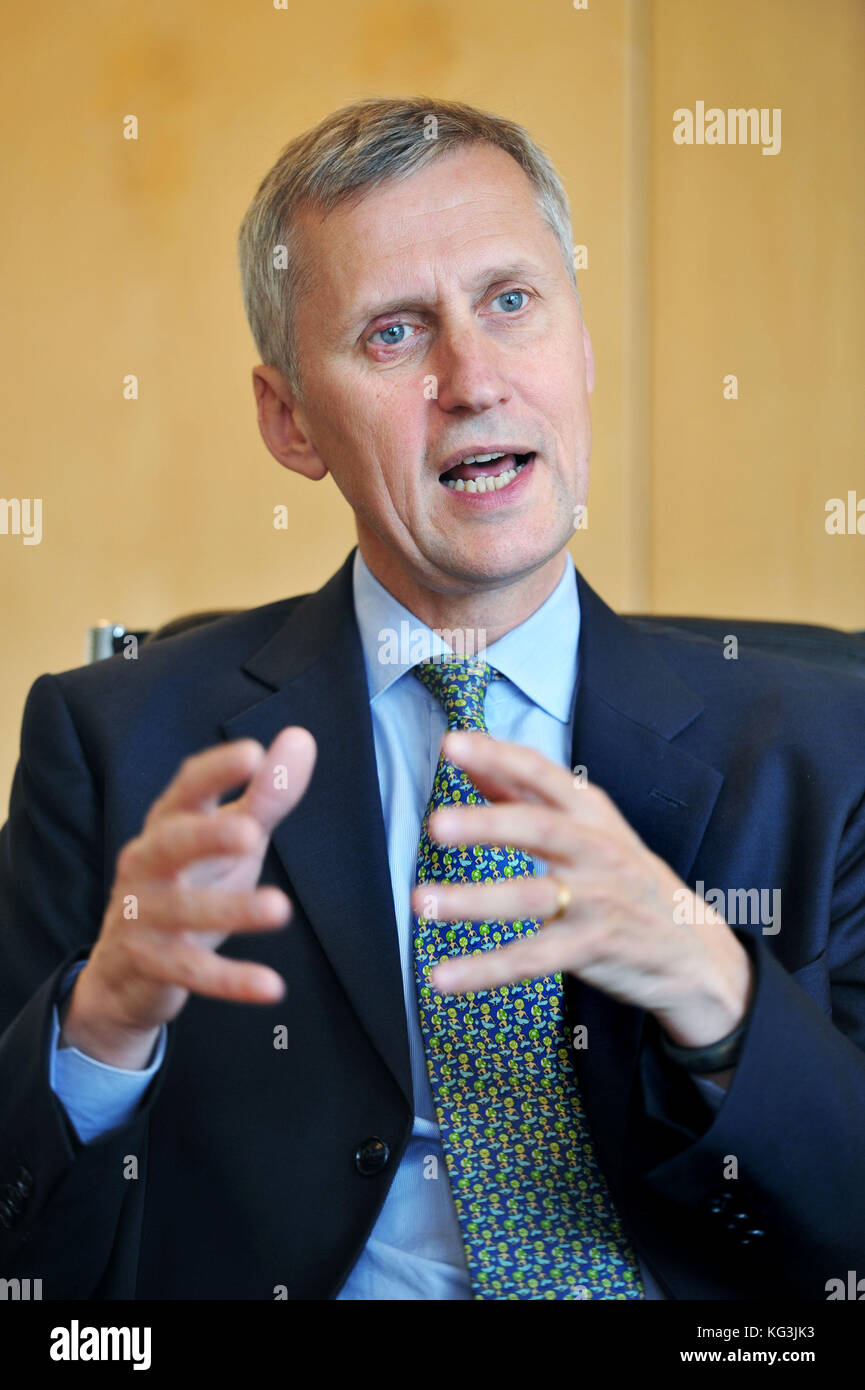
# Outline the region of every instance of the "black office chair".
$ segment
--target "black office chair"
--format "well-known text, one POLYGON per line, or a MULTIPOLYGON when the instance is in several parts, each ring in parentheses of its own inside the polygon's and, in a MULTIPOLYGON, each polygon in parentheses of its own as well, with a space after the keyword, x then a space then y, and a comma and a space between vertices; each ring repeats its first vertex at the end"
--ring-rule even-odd
MULTIPOLYGON (((865 632, 849 631, 826 626, 786 622, 665 615, 622 614, 649 632, 659 629, 683 629, 715 640, 720 644, 729 635, 735 636, 740 648, 762 650, 830 669, 846 671, 865 678, 865 632)), ((129 632, 120 624, 103 623, 89 630, 89 661, 95 661, 122 651, 126 637, 133 636, 141 643, 157 641, 241 610, 226 609, 195 612, 177 617, 154 629, 129 632)))
POLYGON ((650 631, 664 628, 683 629, 712 639, 720 644, 729 635, 735 636, 740 648, 760 650, 831 669, 847 671, 865 678, 865 632, 849 631, 826 626, 762 620, 722 619, 701 617, 624 614, 650 631))
POLYGON ((123 652, 126 638, 133 637, 140 644, 172 636, 205 623, 242 610, 236 609, 206 610, 177 617, 152 630, 127 630, 124 625, 104 620, 87 631, 87 660, 91 663, 123 652))

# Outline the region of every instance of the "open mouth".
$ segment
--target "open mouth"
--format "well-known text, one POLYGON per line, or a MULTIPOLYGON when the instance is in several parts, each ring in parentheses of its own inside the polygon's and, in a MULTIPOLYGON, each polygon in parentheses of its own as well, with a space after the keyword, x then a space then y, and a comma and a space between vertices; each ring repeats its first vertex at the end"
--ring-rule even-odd
POLYGON ((453 490, 477 493, 499 491, 509 486, 524 468, 534 457, 534 452, 523 454, 511 454, 499 453, 475 456, 471 462, 462 462, 443 473, 439 482, 453 490))

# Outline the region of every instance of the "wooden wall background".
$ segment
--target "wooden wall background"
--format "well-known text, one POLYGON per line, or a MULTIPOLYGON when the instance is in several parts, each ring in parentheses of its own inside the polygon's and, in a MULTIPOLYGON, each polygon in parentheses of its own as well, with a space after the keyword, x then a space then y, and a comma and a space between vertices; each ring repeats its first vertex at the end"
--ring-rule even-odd
POLYGON ((5 251, 0 268, 6 323, 0 378, 4 440, 0 496, 43 498, 42 543, 0 534, 4 675, 0 697, 0 784, 12 780, 25 693, 37 675, 82 664, 86 628, 103 617, 144 628, 198 607, 252 605, 320 586, 355 543, 351 514, 330 479, 315 485, 282 471, 259 440, 249 373, 257 358, 242 310, 235 254, 236 227, 259 180, 285 142, 333 108, 364 95, 428 92, 495 109, 524 123, 555 160, 571 197, 576 241, 589 247, 580 287, 597 360, 589 529, 574 535, 573 556, 588 578, 617 609, 804 620, 865 629, 865 535, 826 535, 825 500, 865 490, 861 405, 865 375, 865 262, 862 254, 865 12, 863 0, 699 0, 591 0, 579 11, 570 0, 369 0, 327 0, 277 11, 269 0, 156 0, 138 9, 90 0, 76 7, 10 7, 3 18, 5 251), (782 152, 767 158, 758 147, 674 145, 673 110, 696 105, 782 109, 782 152), (271 528, 275 504, 287 503, 294 521, 288 534, 271 528), (120 384, 128 372, 140 377, 140 400, 124 401, 120 384), (125 114, 138 115, 140 139, 121 138, 125 114), (737 375, 739 400, 724 400, 723 377, 737 375))

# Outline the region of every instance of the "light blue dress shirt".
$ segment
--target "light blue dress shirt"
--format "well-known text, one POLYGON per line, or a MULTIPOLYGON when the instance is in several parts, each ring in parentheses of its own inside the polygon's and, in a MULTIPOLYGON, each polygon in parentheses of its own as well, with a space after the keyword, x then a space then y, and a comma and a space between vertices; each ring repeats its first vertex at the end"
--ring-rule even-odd
MULTIPOLYGON (((354 605, 364 656, 401 961, 415 1107, 413 1132, 371 1235, 338 1296, 342 1300, 450 1300, 471 1298, 467 1267, 433 1105, 415 995, 410 902, 422 818, 430 795, 446 725, 445 712, 436 699, 409 671, 416 662, 452 647, 393 597, 372 574, 357 549, 353 569, 354 605)), ((486 726, 495 738, 531 746, 562 766, 570 767, 580 619, 576 569, 567 551, 564 572, 552 593, 529 618, 479 653, 507 679, 493 681, 486 695, 486 726)), ((58 1051, 59 1019, 54 1009, 49 1080, 84 1143, 131 1119, 146 1089, 165 1058, 166 1029, 163 1025, 148 1068, 134 1071, 107 1066, 69 1046, 58 1051)), ((695 1077, 695 1084, 715 1110, 726 1094, 715 1082, 695 1077)), ((647 1299, 665 1298, 643 1260, 639 1261, 647 1299)), ((79 962, 64 979, 64 993, 84 963, 79 962)), ((536 873, 546 874, 546 862, 535 856, 536 873)))

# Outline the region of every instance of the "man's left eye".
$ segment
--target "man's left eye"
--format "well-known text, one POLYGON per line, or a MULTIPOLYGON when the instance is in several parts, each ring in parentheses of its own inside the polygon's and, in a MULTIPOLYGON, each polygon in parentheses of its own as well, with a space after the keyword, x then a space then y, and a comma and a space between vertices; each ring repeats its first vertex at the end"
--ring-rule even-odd
POLYGON ((495 298, 494 303, 506 302, 506 311, 511 312, 522 308, 529 297, 528 293, 520 289, 513 289, 502 293, 495 298), (525 302, 520 303, 514 302, 519 299, 525 302))

